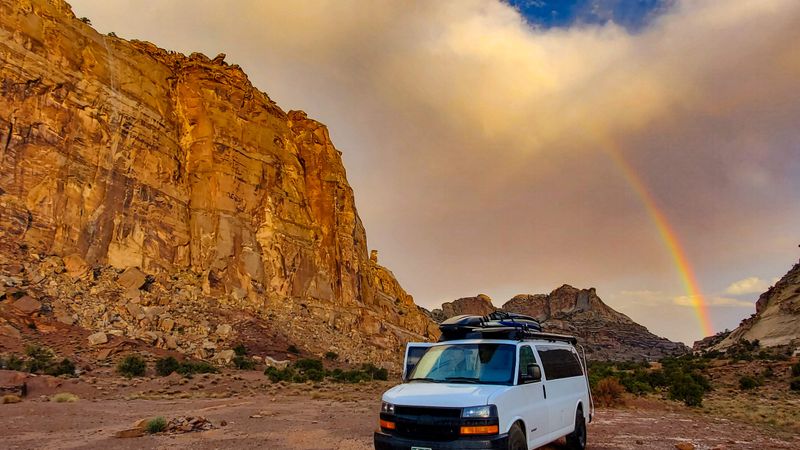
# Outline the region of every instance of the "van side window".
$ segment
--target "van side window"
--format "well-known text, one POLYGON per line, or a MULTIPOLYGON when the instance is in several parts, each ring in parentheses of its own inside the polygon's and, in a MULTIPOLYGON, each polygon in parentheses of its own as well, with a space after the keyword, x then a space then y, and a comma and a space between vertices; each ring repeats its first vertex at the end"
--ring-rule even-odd
POLYGON ((519 353, 519 375, 518 379, 522 380, 521 379, 524 374, 526 374, 528 364, 537 364, 532 348, 529 346, 521 346, 519 353))
POLYGON ((566 378, 579 376, 583 376, 581 365, 576 354, 567 349, 557 347, 543 346, 536 346, 542 362, 544 374, 548 380, 566 378))

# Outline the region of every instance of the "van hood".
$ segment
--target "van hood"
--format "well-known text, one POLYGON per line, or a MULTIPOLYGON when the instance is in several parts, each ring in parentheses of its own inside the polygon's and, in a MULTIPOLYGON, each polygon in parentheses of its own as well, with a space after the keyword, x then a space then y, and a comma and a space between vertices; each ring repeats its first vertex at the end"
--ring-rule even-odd
POLYGON ((508 389, 508 386, 500 385, 484 385, 422 382, 412 382, 399 385, 385 392, 382 400, 397 405, 443 407, 464 407, 484 405, 488 404, 489 398, 500 391, 508 389))

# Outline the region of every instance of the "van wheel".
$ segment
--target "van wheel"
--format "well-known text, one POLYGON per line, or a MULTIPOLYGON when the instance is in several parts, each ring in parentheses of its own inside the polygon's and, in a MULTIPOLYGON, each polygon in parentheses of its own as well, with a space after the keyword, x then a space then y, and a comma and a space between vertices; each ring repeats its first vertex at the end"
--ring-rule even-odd
POLYGON ((509 450, 528 450, 526 439, 524 433, 518 424, 514 424, 509 433, 509 444, 508 446, 509 450))
POLYGON ((575 450, 584 450, 586 446, 587 433, 586 428, 585 418, 581 409, 576 412, 575 427, 574 431, 566 437, 568 448, 575 450))

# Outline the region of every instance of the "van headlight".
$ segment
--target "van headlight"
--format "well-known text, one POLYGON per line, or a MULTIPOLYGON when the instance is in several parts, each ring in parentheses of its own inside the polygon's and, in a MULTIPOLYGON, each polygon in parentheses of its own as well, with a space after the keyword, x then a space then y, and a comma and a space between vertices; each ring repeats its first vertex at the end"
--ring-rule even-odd
POLYGON ((392 416, 395 412, 395 405, 387 402, 382 402, 381 408, 381 412, 387 414, 392 414, 392 416))
POLYGON ((461 418, 472 418, 476 419, 497 417, 497 409, 495 405, 481 405, 483 406, 478 406, 463 408, 461 418))

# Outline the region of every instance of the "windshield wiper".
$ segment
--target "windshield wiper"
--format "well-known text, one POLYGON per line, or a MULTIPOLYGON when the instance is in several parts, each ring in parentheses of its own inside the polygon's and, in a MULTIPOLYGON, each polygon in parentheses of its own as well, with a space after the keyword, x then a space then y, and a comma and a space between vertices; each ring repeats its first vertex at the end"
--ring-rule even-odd
POLYGON ((446 376, 445 381, 449 382, 460 383, 469 383, 476 384, 480 382, 480 378, 470 377, 447 377, 446 376))
POLYGON ((411 378, 407 381, 421 381, 437 383, 441 383, 443 381, 438 379, 423 377, 419 377, 421 378, 411 378))

